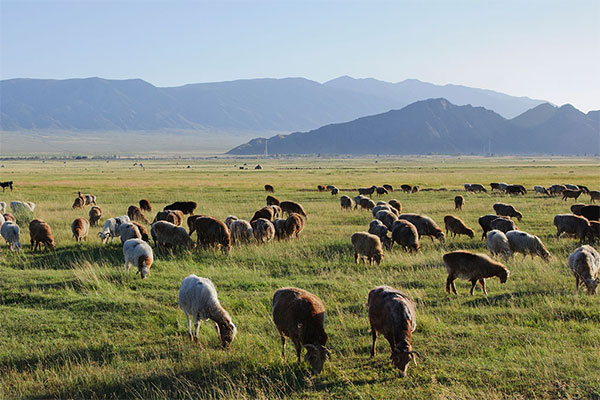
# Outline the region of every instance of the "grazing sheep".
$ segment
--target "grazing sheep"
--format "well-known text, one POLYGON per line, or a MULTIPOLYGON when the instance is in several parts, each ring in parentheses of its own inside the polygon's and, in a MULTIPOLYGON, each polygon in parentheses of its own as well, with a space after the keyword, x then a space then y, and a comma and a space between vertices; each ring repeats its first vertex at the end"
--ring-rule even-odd
POLYGON ((331 195, 337 195, 339 193, 339 189, 336 187, 334 185, 331 189, 331 195))
POLYGON ((178 226, 182 226, 184 217, 184 213, 180 210, 164 210, 158 212, 153 221, 153 223, 159 221, 165 221, 170 222, 178 226))
POLYGON ((221 251, 226 255, 231 249, 231 238, 229 230, 225 224, 217 218, 206 216, 195 219, 194 225, 197 236, 197 244, 205 247, 212 246, 220 247, 221 251))
POLYGON ((97 205, 96 200, 96 196, 94 195, 87 194, 83 194, 84 202, 85 200, 85 205, 97 205))
POLYGON ((493 260, 485 254, 477 254, 461 250, 447 253, 443 257, 443 261, 448 275, 446 283, 446 290, 449 294, 452 289, 453 294, 457 294, 454 279, 458 278, 471 281, 470 295, 472 295, 478 281, 484 294, 487 295, 484 279, 496 276, 499 278, 501 283, 505 283, 510 275, 510 271, 502 264, 493 260))
POLYGON ((250 221, 251 223, 256 220, 260 218, 263 218, 272 221, 274 217, 274 212, 273 208, 269 206, 266 206, 255 212, 254 216, 252 217, 250 221))
POLYGON ((384 183, 383 188, 384 188, 389 192, 393 192, 394 190, 392 186, 393 185, 385 184, 384 183))
POLYGON ((89 220, 90 226, 96 226, 97 222, 101 219, 102 215, 102 210, 98 207, 93 205, 89 212, 89 220))
POLYGON ((230 230, 232 242, 235 243, 248 243, 251 239, 253 230, 251 225, 248 221, 244 220, 236 220, 231 222, 231 226, 230 230))
POLYGON ((576 215, 581 215, 581 209, 587 204, 581 203, 574 203, 570 208, 571 212, 576 215))
POLYGON ((273 218, 278 218, 282 216, 283 212, 280 206, 274 205, 272 205, 268 207, 271 207, 273 211, 273 218))
POLYGON ((483 185, 479 184, 465 184, 465 190, 469 192, 487 192, 487 191, 483 185))
POLYGON ((274 239, 275 233, 275 228, 273 224, 270 220, 264 218, 260 218, 251 222, 253 234, 258 243, 264 243, 269 242, 274 239))
POLYGON ((148 221, 142 212, 140 208, 134 205, 130 205, 128 209, 127 214, 129 217, 131 221, 135 221, 141 223, 148 223, 148 221))
POLYGON ((492 193, 495 189, 496 191, 505 192, 508 185, 508 184, 502 182, 500 183, 490 183, 492 193))
POLYGON ((188 249, 192 249, 196 246, 190 236, 183 227, 180 227, 167 221, 157 221, 151 225, 151 235, 157 247, 187 247, 188 249))
MULTIPOLYGON (((231 215, 227 217, 226 218, 224 222, 227 227, 227 228, 231 230, 231 226, 232 222, 233 222, 239 219, 235 216, 231 215)), ((188 221, 189 219, 191 217, 188 217, 188 221)))
POLYGON ((506 195, 507 194, 526 195, 527 192, 525 188, 521 185, 508 185, 505 190, 506 195))
POLYGON ((446 215, 444 219, 446 234, 450 233, 454 236, 459 235, 466 235, 473 239, 474 233, 472 229, 465 225, 463 221, 457 217, 450 215, 446 215))
POLYGON ((282 240, 286 238, 285 226, 286 220, 287 219, 277 219, 273 221, 273 223, 275 230, 275 236, 278 240, 282 240))
POLYGON ((35 208, 35 203, 29 202, 30 201, 25 202, 19 201, 11 201, 10 204, 11 210, 12 208, 13 213, 28 212, 33 213, 35 208))
POLYGON ((222 348, 227 348, 235 338, 237 330, 229 314, 221 305, 214 285, 210 279, 197 276, 193 274, 187 277, 182 281, 178 297, 178 301, 179 305, 185 314, 191 341, 199 341, 199 321, 205 320, 209 319, 213 321, 221 342, 222 348), (192 332, 191 317, 193 320, 194 329, 192 332))
POLYGON ((144 199, 143 199, 139 201, 139 206, 141 210, 151 212, 152 210, 151 204, 148 200, 144 199))
POLYGON ((152 249, 149 244, 142 240, 137 238, 132 238, 127 240, 123 244, 123 251, 125 262, 125 270, 128 274, 130 264, 136 265, 138 269, 137 273, 139 273, 142 279, 145 279, 148 275, 154 259, 152 249))
POLYGON ((296 213, 302 215, 305 219, 307 218, 307 214, 301 204, 295 202, 289 201, 284 201, 280 203, 280 206, 283 212, 286 212, 289 216, 289 214, 296 213))
POLYGON ((202 217, 205 217, 205 215, 192 215, 187 218, 187 223, 190 237, 192 235, 195 229, 194 223, 195 225, 195 220, 202 217))
POLYGON ((411 359, 416 363, 416 357, 421 355, 417 352, 412 350, 411 341, 411 334, 416 330, 416 310, 414 302, 406 295, 399 291, 389 286, 381 286, 373 288, 369 293, 368 298, 368 312, 372 337, 372 344, 370 352, 370 359, 376 355, 376 344, 377 334, 381 332, 390 345, 392 363, 399 371, 398 373, 399 377, 405 377, 409 363, 411 359))
POLYGON ((75 199, 72 206, 73 209, 83 208, 85 204, 85 199, 82 197, 77 196, 75 199))
POLYGON ((411 213, 400 214, 399 219, 404 219, 413 224, 416 228, 420 236, 429 236, 432 241, 434 237, 438 239, 442 244, 445 240, 445 236, 442 230, 432 219, 425 215, 420 215, 411 213))
POLYGON ((30 222, 29 227, 31 246, 33 251, 37 250, 41 250, 41 245, 43 244, 46 250, 55 250, 55 244, 54 239, 52 235, 51 230, 48 224, 42 220, 38 219, 35 219, 30 222))
POLYGON ((358 264, 359 257, 366 257, 371 265, 374 260, 379 265, 383 259, 383 250, 380 238, 378 236, 365 232, 356 232, 351 237, 351 241, 353 245, 355 262, 358 264))
POLYGON ((578 190, 565 189, 562 193, 562 200, 567 201, 568 198, 572 198, 576 200, 577 200, 579 196, 583 193, 583 190, 580 189, 578 190))
POLYGON ((122 244, 126 241, 130 239, 141 239, 141 234, 139 230, 136 225, 131 222, 124 222, 118 226, 118 231, 120 239, 122 244))
POLYGON ((383 187, 376 187, 376 191, 378 196, 384 195, 389 193, 388 192, 387 189, 383 187))
POLYGON ((169 210, 178 210, 182 212, 184 214, 188 214, 192 215, 194 210, 197 208, 197 203, 192 201, 178 201, 164 207, 163 209, 164 211, 169 210))
POLYGON ((600 221, 600 205, 587 205, 583 207, 582 207, 580 211, 582 216, 586 218, 591 221, 594 220, 596 221, 600 221))
POLYGON ((304 220, 302 216, 293 212, 286 220, 284 228, 285 234, 288 238, 294 237, 299 238, 299 234, 300 234, 304 227, 304 220))
POLYGON ((559 238, 562 233, 566 233, 570 235, 573 235, 582 242, 587 238, 591 241, 593 241, 594 237, 589 221, 585 217, 568 214, 559 214, 554 217, 553 222, 557 229, 557 238, 559 238))
POLYGON ((416 193, 420 191, 420 186, 416 185, 412 187, 411 192, 412 193, 416 193))
POLYGON ((89 232, 90 223, 86 219, 82 218, 77 218, 72 222, 71 227, 73 238, 78 242, 86 240, 89 232))
POLYGON ((403 184, 402 183, 401 188, 404 193, 410 193, 412 190, 412 186, 407 184, 403 184))
POLYGON ((464 205, 464 197, 459 195, 457 197, 456 195, 454 199, 455 209, 458 210, 462 210, 462 206, 464 205))
POLYGON ((589 295, 595 294, 598 284, 600 284, 600 280, 598 276, 600 269, 600 254, 591 246, 585 245, 575 250, 568 258, 568 264, 576 280, 576 290, 579 291, 580 284, 584 283, 587 289, 589 295))
POLYGON ((280 204, 280 202, 276 197, 269 195, 266 198, 266 204, 270 206, 276 205, 277 206, 281 205, 280 204))
POLYGON ((275 191, 273 186, 268 184, 266 184, 265 183, 264 188, 267 193, 274 193, 275 191))
POLYGON ((387 210, 381 210, 376 213, 376 219, 377 219, 383 222, 386 227, 391 231, 392 230, 392 226, 395 221, 399 218, 393 213, 387 210))
POLYGON ((486 243, 487 247, 492 255, 502 255, 506 260, 512 255, 509 244, 507 236, 502 231, 498 230, 492 230, 487 234, 486 243))
POLYGON ((600 222, 598 221, 589 221, 590 223, 590 227, 592 232, 593 238, 594 236, 594 241, 599 241, 600 239, 600 222))
POLYGON ((20 230, 18 226, 15 222, 6 220, 0 228, 0 234, 5 240, 9 246, 11 252, 16 250, 17 253, 19 253, 21 248, 20 237, 20 230))
POLYGON ((360 203, 363 198, 365 199, 369 199, 368 198, 362 195, 357 195, 356 197, 355 195, 353 199, 355 204, 354 208, 356 209, 359 205, 360 207, 360 203))
POLYGON ((147 228, 143 225, 135 221, 131 221, 132 224, 136 226, 141 236, 141 239, 144 241, 149 243, 149 237, 147 228))
POLYGON ((294 344, 298 361, 300 364, 302 348, 306 349, 305 361, 309 363, 313 374, 318 374, 322 371, 325 360, 330 357, 330 353, 326 346, 328 337, 324 329, 324 321, 325 309, 321 300, 313 294, 303 289, 289 287, 278 289, 274 294, 272 302, 272 312, 273 320, 281 337, 282 349, 282 357, 285 357, 285 345, 286 337, 290 338, 294 344))
POLYGON ((520 222, 522 218, 523 217, 521 213, 515 208, 511 205, 506 204, 502 203, 495 203, 493 206, 494 212, 495 210, 497 216, 516 217, 520 222))
POLYGON ((410 250, 411 251, 418 252, 420 247, 419 239, 419 235, 416 227, 410 222, 404 219, 400 219, 393 223, 392 232, 392 240, 402 247, 406 251, 410 250))
POLYGON ((369 233, 373 234, 379 237, 383 246, 387 250, 391 250, 393 245, 393 241, 387 236, 388 230, 386 226, 378 219, 373 219, 369 225, 369 233))
POLYGON ((534 188, 535 193, 543 194, 549 196, 551 195, 549 191, 544 187, 543 186, 535 185, 534 188))
POLYGON ((360 188, 358 189, 359 195, 368 195, 370 198, 372 195, 375 191, 377 187, 377 186, 374 185, 368 188, 360 188))
POLYGON ((594 191, 589 191, 590 198, 590 202, 593 203, 594 203, 595 200, 599 200, 600 202, 600 191, 598 191, 592 190, 594 191))
POLYGON ((330 191, 334 188, 336 187, 333 185, 327 185, 326 188, 326 190, 330 191))
POLYGON ((318 184, 317 189, 319 192, 323 192, 327 190, 326 189, 325 186, 321 185, 319 185, 318 184))
POLYGON ((503 232, 504 233, 506 233, 512 230, 518 230, 518 228, 514 222, 508 218, 504 217, 497 217, 497 218, 492 221, 491 221, 490 225, 491 229, 499 230, 503 232))
POLYGON ((481 240, 484 240, 488 232, 494 229, 490 226, 491 222, 498 218, 498 216, 496 215, 489 214, 483 216, 478 219, 478 222, 481 227, 483 231, 481 240))
POLYGON ((563 191, 567 189, 564 185, 553 184, 549 189, 548 189, 552 196, 559 194, 562 194, 563 191))
POLYGON ((392 213, 392 207, 387 204, 381 204, 377 203, 371 210, 374 219, 375 218, 376 218, 377 213, 382 210, 385 210, 391 213, 392 213))
POLYGON ((573 190, 576 191, 580 189, 577 185, 569 184, 564 184, 565 188, 569 190, 573 190))
POLYGON ((7 221, 13 222, 15 223, 17 222, 15 216, 11 213, 5 213, 3 216, 6 222, 7 221))
POLYGON ((397 214, 400 214, 402 211, 402 206, 400 202, 397 202, 399 201, 395 199, 392 199, 387 203, 397 211, 397 214))
POLYGON ((510 248, 512 253, 523 253, 523 261, 528 254, 532 256, 532 260, 536 254, 537 255, 547 262, 551 259, 551 255, 538 236, 532 235, 528 233, 516 230, 513 230, 506 233, 510 248))
POLYGON ((352 198, 351 198, 348 196, 344 195, 340 197, 340 201, 341 209, 352 210, 355 206, 355 204, 352 198))
POLYGON ((585 194, 589 194, 589 192, 590 192, 588 187, 583 185, 576 185, 579 189, 583 190, 584 195, 585 194))
POLYGON ((371 210, 376 206, 374 202, 368 198, 361 198, 360 201, 361 210, 371 210))

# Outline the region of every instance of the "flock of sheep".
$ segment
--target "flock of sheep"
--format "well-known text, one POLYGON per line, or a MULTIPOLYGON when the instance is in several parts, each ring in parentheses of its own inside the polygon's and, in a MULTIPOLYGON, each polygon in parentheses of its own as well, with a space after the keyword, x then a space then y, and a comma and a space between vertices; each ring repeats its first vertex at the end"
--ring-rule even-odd
MULTIPOLYGON (((308 216, 302 205, 292 201, 281 201, 268 194, 265 207, 257 210, 249 221, 230 215, 223 221, 207 215, 195 215, 196 203, 191 201, 177 202, 168 205, 156 214, 148 233, 146 226, 149 222, 144 213, 153 211, 150 201, 141 199, 138 206, 130 205, 125 215, 107 219, 98 235, 103 243, 119 238, 122 244, 126 272, 134 264, 142 279, 149 276, 155 253, 149 243, 152 236, 156 250, 177 248, 214 247, 227 254, 235 243, 249 243, 254 238, 258 243, 297 238, 304 228, 308 216), (195 232, 198 237, 195 243, 190 236, 195 232), (187 214, 187 230, 183 226, 187 214)), ((445 232, 428 216, 412 213, 402 213, 402 205, 396 200, 373 202, 371 194, 381 195, 393 192, 391 184, 358 189, 357 197, 340 196, 341 210, 369 210, 373 216, 367 231, 353 233, 351 239, 356 263, 363 257, 378 264, 395 243, 407 251, 420 252, 420 240, 425 236, 444 242, 447 235, 465 235, 474 239, 474 231, 456 216, 448 215, 444 218, 445 232)), ((513 218, 520 222, 524 215, 510 204, 496 203, 493 207, 495 213, 482 216, 479 220, 490 256, 462 250, 446 253, 442 260, 447 272, 446 291, 457 294, 454 281, 458 278, 470 281, 472 294, 478 282, 486 296, 485 279, 497 276, 503 284, 511 274, 503 264, 492 257, 501 256, 506 260, 515 253, 540 257, 547 261, 552 257, 538 236, 518 230, 513 218)), ((325 361, 330 355, 324 325, 325 308, 320 299, 306 290, 290 287, 277 290, 272 299, 273 320, 281 336, 283 357, 286 337, 293 341, 299 363, 302 349, 306 349, 305 359, 315 374, 321 372, 325 361)), ((392 364, 399 370, 399 376, 405 376, 409 362, 420 355, 411 347, 411 335, 416 329, 416 306, 408 296, 389 286, 379 286, 371 290, 368 297, 368 312, 373 338, 371 357, 375 356, 375 343, 378 332, 390 343, 392 364)), ((228 347, 238 332, 230 315, 220 304, 215 287, 209 279, 190 275, 181 282, 178 301, 186 317, 190 338, 198 341, 199 321, 209 319, 213 321, 223 347, 228 347)), ((573 214, 558 214, 554 219, 558 237, 565 234, 593 242, 600 237, 600 205, 574 204, 572 208, 573 214)), ((582 282, 592 295, 599 283, 600 255, 592 246, 582 245, 568 257, 568 264, 576 279, 577 290, 582 282)), ((95 226, 102 217, 102 209, 97 205, 95 196, 79 192, 71 207, 78 209, 90 205, 89 219, 76 218, 71 225, 74 241, 86 240, 91 226, 95 226)), ((0 202, 0 233, 9 245, 11 251, 21 251, 20 232, 16 217, 7 211, 5 203, 0 202)), ((34 219, 28 224, 32 251, 42 249, 54 250, 55 244, 50 225, 39 219, 34 219)), ((562 194, 564 199, 576 198, 587 190, 592 202, 599 198, 599 192, 582 187, 570 188, 565 185, 555 185, 547 189, 536 186, 535 192, 549 195, 562 194)), ((511 194, 524 195, 528 192, 523 186, 492 182, 491 189, 511 194)), ((35 212, 35 203, 14 201, 9 204, 14 214, 35 212)), ((482 184, 465 184, 465 191, 486 192, 482 184)), ((340 188, 318 185, 317 191, 328 191, 337 196, 340 188)), ((461 211, 465 202, 463 196, 454 197, 455 210, 461 211)), ((414 193, 421 190, 418 186, 402 185, 403 192, 414 193)), ((274 193, 272 185, 264 185, 268 193, 274 193)))

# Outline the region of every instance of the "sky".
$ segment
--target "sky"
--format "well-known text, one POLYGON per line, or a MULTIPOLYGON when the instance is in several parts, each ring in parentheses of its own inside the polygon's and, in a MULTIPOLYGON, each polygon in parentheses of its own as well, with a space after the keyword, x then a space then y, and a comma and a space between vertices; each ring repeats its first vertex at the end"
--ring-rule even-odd
POLYGON ((141 1, 56 1, 0 0, 0 79, 23 78, 44 78, 63 79, 95 76, 110 79, 141 78, 157 86, 178 86, 183 84, 253 78, 303 77, 321 82, 343 75, 359 78, 370 77, 391 82, 412 78, 439 84, 449 83, 496 90, 508 94, 546 100, 558 105, 569 103, 583 111, 600 108, 600 1, 506 0, 376 1, 141 1))

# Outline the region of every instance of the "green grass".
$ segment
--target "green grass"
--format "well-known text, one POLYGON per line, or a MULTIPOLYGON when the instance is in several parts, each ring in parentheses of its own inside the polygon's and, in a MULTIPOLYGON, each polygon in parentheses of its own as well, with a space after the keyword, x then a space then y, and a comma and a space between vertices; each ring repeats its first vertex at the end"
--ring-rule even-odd
POLYGON ((586 159, 456 158, 423 158, 339 159, 246 160, 251 166, 260 161, 263 171, 237 169, 245 160, 144 160, 145 171, 128 161, 3 161, 2 180, 14 180, 15 192, 0 193, 0 201, 29 200, 38 204, 34 215, 50 223, 57 245, 56 253, 29 251, 27 226, 22 226, 23 253, 11 254, 3 242, 0 252, 0 398, 253 398, 578 399, 600 398, 600 297, 577 293, 565 259, 579 245, 575 240, 554 238, 553 215, 568 212, 571 202, 533 195, 509 198, 498 195, 458 192, 464 183, 510 182, 532 188, 534 184, 575 183, 599 189, 599 160, 586 159), (264 183, 274 184, 277 198, 302 202, 310 218, 299 240, 235 247, 228 257, 210 250, 157 255, 148 280, 124 271, 121 245, 102 245, 96 235, 100 227, 92 228, 88 242, 79 245, 71 238, 70 223, 89 211, 70 209, 77 191, 96 194, 105 217, 124 215, 128 206, 145 197, 153 203, 154 213, 173 200, 195 200, 199 205, 196 212, 223 218, 231 214, 247 219, 265 203, 264 183), (340 211, 339 198, 314 190, 319 183, 347 189, 386 183, 398 187, 403 183, 450 190, 410 194, 395 192, 383 199, 398 198, 406 212, 426 213, 442 226, 444 214, 458 215, 477 232, 475 238, 450 238, 444 246, 424 238, 421 252, 415 256, 394 248, 379 266, 355 265, 349 237, 354 232, 368 229, 370 213, 340 211), (492 211, 493 202, 510 202, 525 215, 518 227, 541 237, 554 257, 549 263, 519 256, 507 263, 512 275, 506 284, 490 278, 487 298, 478 290, 469 297, 467 281, 457 281, 458 296, 446 295, 442 254, 457 249, 486 252, 477 218, 492 211), (321 375, 310 376, 307 366, 297 364, 289 343, 285 360, 280 357, 280 342, 269 312, 272 293, 282 286, 298 286, 319 295, 327 308, 326 327, 333 356, 321 375), (377 285, 388 284, 408 293, 417 303, 417 329, 413 336, 413 347, 423 355, 418 366, 410 365, 406 379, 399 379, 389 360, 389 346, 383 337, 378 338, 378 357, 369 361, 370 334, 366 306, 368 290, 377 285), (201 346, 189 343, 185 318, 176 302, 180 280, 192 273, 212 279, 222 303, 231 314, 239 332, 229 351, 221 351, 215 330, 209 322, 201 325, 201 346), (467 201, 462 212, 454 212, 453 197, 461 193, 467 201))

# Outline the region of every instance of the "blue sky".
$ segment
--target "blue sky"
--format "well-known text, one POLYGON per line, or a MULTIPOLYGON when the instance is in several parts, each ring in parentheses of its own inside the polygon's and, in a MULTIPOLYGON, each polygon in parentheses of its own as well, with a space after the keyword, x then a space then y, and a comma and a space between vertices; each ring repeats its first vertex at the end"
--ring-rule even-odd
POLYGON ((0 78, 64 78, 97 76, 112 79, 141 78, 157 86, 175 86, 189 83, 265 77, 304 77, 321 82, 343 75, 370 77, 393 82, 414 78, 439 84, 451 83, 492 89, 514 95, 545 99, 557 104, 571 103, 581 110, 600 109, 600 1, 487 1, 327 1, 240 1, 236 2, 172 1, 54 1, 0 0, 0 78))

